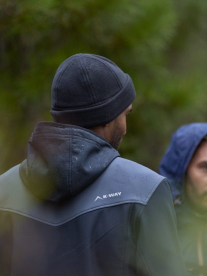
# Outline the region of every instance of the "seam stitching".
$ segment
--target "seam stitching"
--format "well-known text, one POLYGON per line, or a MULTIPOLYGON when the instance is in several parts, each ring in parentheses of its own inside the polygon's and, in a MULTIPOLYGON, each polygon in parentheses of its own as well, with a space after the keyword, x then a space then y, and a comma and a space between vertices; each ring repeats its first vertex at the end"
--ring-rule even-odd
POLYGON ((0 207, 1 212, 2 211, 5 211, 17 214, 22 215, 31 219, 34 219, 40 222, 45 223, 52 226, 59 226, 70 221, 71 221, 76 218, 87 213, 101 209, 105 208, 114 207, 121 205, 128 204, 133 204, 133 203, 142 205, 146 205, 146 203, 139 201, 137 201, 133 200, 135 201, 130 201, 118 202, 101 206, 98 206, 90 208, 73 216, 62 221, 57 223, 54 223, 50 221, 44 220, 46 219, 41 219, 35 216, 29 215, 25 213, 20 211, 16 211, 13 209, 0 207))

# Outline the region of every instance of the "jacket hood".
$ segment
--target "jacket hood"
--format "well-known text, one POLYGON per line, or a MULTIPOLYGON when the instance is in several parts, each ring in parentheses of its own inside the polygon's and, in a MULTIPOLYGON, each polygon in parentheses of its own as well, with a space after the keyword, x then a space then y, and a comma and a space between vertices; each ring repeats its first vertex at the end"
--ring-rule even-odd
POLYGON ((91 131, 77 126, 68 125, 49 122, 39 122, 36 126, 28 144, 27 159, 20 165, 20 176, 25 186, 36 196, 42 199, 54 202, 59 202, 67 198, 72 198, 93 183, 119 154, 110 144, 98 135, 91 131))
POLYGON ((173 198, 174 200, 178 198, 183 196, 183 182, 186 171, 190 161, 196 149, 200 143, 203 138, 207 135, 207 123, 192 123, 183 126, 178 129, 172 136, 170 144, 165 153, 160 164, 159 169, 159 173, 163 176, 167 177, 171 185, 173 198))

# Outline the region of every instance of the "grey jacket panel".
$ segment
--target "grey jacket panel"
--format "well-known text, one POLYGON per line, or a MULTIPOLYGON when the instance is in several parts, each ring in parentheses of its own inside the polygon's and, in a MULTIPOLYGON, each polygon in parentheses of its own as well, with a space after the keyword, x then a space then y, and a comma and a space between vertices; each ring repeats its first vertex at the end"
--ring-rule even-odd
POLYGON ((71 220, 76 217, 84 213, 97 209, 127 203, 138 203, 146 205, 149 199, 159 184, 164 178, 146 168, 131 161, 121 158, 116 158, 104 172, 94 183, 84 190, 74 198, 61 204, 53 204, 49 202, 41 200, 31 194, 23 184, 19 175, 19 165, 15 167, 0 177, 0 210, 3 210, 20 214, 51 225, 59 225, 71 220))

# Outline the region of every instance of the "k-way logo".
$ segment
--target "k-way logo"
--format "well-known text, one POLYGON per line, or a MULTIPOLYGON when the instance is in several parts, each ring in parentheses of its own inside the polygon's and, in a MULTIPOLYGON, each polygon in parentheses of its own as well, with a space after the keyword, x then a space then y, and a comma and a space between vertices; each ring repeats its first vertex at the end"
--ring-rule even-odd
POLYGON ((104 199, 116 197, 121 196, 121 192, 115 192, 117 193, 112 193, 103 195, 102 197, 98 196, 96 198, 94 201, 94 202, 98 200, 104 200, 104 199))

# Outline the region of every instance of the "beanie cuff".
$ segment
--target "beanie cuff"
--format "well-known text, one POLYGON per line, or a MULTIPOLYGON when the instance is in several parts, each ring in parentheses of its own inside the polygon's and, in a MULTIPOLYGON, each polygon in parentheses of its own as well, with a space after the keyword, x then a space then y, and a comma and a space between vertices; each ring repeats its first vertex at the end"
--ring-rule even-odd
POLYGON ((127 81, 124 87, 116 95, 105 101, 99 104, 88 107, 72 109, 60 110, 55 109, 51 109, 51 113, 54 121, 58 123, 72 124, 87 128, 90 128, 106 124, 112 121, 122 113, 133 101, 136 95, 134 86, 130 76, 126 74, 127 77, 127 81))

